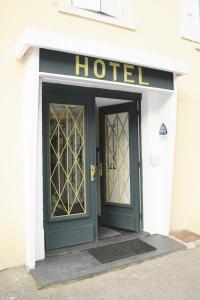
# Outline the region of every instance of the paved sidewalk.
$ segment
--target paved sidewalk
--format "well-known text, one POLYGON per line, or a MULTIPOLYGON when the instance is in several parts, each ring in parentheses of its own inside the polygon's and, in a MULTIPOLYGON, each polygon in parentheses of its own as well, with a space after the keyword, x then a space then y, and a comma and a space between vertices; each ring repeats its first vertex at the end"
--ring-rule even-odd
POLYGON ((200 300, 200 247, 187 250, 183 250, 161 257, 156 258, 139 264, 134 264, 122 269, 79 281, 61 285, 54 286, 44 289, 39 289, 30 275, 26 272, 24 268, 18 268, 0 272, 0 300, 8 300, 21 299, 26 300, 58 300, 63 299, 68 300, 93 300, 97 299, 108 300, 125 300, 130 299, 147 300, 200 300))

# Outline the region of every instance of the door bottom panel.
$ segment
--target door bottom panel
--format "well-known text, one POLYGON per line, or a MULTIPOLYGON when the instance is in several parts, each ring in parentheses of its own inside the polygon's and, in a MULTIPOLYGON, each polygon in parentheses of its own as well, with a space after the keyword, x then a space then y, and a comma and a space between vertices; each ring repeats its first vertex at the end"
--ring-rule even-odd
POLYGON ((46 248, 46 249, 51 250, 59 248, 61 248, 69 246, 76 245, 84 243, 91 242, 95 241, 95 228, 92 224, 88 226, 77 228, 72 228, 60 231, 46 232, 45 238, 46 248))
POLYGON ((116 228, 132 231, 139 232, 140 230, 139 222, 138 218, 136 214, 134 215, 130 213, 131 214, 125 214, 117 212, 107 211, 102 211, 101 222, 104 225, 116 228))

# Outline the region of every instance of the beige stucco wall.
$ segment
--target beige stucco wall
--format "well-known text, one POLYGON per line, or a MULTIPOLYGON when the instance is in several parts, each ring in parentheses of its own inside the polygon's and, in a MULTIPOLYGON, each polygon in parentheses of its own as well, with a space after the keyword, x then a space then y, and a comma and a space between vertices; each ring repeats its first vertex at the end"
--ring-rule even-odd
POLYGON ((0 53, 1 110, 0 115, 1 140, 0 171, 1 200, 0 219, 0 238, 1 242, 0 253, 0 269, 22 264, 25 262, 25 200, 23 194, 23 62, 17 62, 14 58, 14 46, 24 27, 29 26, 55 31, 107 42, 113 45, 122 45, 186 60, 189 64, 190 74, 178 78, 178 100, 177 135, 175 161, 175 168, 171 228, 175 230, 187 228, 200 234, 200 220, 199 216, 200 208, 200 186, 199 181, 200 159, 200 140, 199 136, 200 120, 198 113, 200 109, 200 92, 198 78, 200 59, 200 51, 195 50, 192 42, 180 38, 179 31, 179 13, 178 0, 129 0, 134 19, 137 24, 137 29, 133 31, 61 13, 56 10, 58 1, 44 0, 21 0, 17 1, 9 0, 0 0, 0 38, 1 42, 0 53))

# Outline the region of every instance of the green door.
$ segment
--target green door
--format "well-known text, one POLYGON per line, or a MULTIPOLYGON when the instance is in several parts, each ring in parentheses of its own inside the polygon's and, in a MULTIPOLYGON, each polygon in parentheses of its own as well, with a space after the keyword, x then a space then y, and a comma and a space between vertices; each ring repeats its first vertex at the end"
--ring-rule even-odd
POLYGON ((140 209, 139 176, 139 146, 138 139, 139 127, 137 105, 137 101, 129 102, 128 103, 100 108, 99 113, 100 143, 100 157, 102 166, 101 177, 101 224, 103 225, 134 231, 140 231, 140 209))
POLYGON ((55 88, 45 83, 43 86, 43 166, 44 188, 44 218, 45 240, 46 250, 58 248, 88 242, 96 240, 97 229, 95 191, 96 186, 94 174, 95 168, 95 123, 94 98, 80 93, 77 86, 76 93, 60 88, 55 88))

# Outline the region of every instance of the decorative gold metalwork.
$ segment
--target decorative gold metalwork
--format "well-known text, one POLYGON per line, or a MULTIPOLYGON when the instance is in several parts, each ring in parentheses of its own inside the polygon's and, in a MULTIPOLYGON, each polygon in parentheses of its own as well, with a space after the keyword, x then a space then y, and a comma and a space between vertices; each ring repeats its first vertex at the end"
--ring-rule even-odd
POLYGON ((122 112, 124 113, 109 114, 105 115, 105 141, 106 163, 106 202, 121 204, 130 204, 130 173, 129 150, 129 131, 128 116, 128 112, 122 112))
POLYGON ((50 192, 51 214, 52 218, 57 217, 74 215, 75 214, 86 214, 86 198, 85 175, 85 144, 84 121, 84 106, 80 105, 74 105, 50 103, 49 108, 49 139, 50 161, 50 192))

